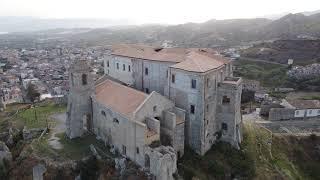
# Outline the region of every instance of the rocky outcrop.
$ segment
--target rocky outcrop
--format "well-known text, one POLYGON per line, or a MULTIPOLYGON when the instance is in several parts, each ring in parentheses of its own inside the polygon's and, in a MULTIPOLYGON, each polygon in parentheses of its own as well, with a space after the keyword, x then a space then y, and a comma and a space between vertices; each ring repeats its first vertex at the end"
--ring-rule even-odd
POLYGON ((45 128, 39 128, 27 129, 26 125, 23 129, 23 139, 25 140, 29 140, 34 138, 40 136, 43 131, 47 129, 45 128))
POLYGON ((2 164, 4 160, 9 161, 9 163, 12 159, 12 155, 9 149, 5 143, 1 141, 0 142, 0 163, 2 164))

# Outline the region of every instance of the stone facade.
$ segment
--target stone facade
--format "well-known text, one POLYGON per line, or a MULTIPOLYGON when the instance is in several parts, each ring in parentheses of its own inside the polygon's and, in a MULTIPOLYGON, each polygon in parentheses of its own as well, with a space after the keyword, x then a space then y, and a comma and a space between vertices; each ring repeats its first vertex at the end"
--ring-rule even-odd
POLYGON ((198 154, 204 155, 214 143, 220 140, 228 142, 237 148, 242 139, 240 106, 242 89, 242 79, 233 77, 231 62, 216 54, 210 54, 206 51, 201 49, 193 50, 178 48, 166 49, 143 46, 126 46, 121 47, 104 61, 105 76, 94 83, 90 73, 91 69, 84 61, 75 62, 70 68, 70 91, 68 103, 67 134, 70 138, 80 137, 85 131, 91 131, 120 153, 148 170, 158 179, 173 179, 173 175, 177 168, 177 157, 182 157, 184 153, 185 142, 198 154), (161 146, 154 146, 160 142, 161 146))
POLYGON ((239 149, 239 144, 242 140, 242 134, 241 130, 242 122, 242 118, 240 110, 241 102, 241 95, 242 89, 241 82, 241 78, 227 77, 224 81, 218 84, 217 112, 216 113, 217 123, 215 124, 219 127, 221 134, 222 132, 221 140, 228 142, 239 149))
MULTIPOLYGON (((230 130, 223 132, 231 138, 222 138, 230 143, 233 138, 232 144, 236 145, 241 142, 242 135, 240 131, 241 123, 240 105, 242 88, 241 79, 236 80, 237 87, 223 83, 228 77, 233 78, 232 67, 231 62, 219 57, 207 55, 205 51, 201 50, 194 52, 187 49, 157 49, 153 51, 152 48, 144 46, 129 46, 123 48, 115 48, 112 54, 105 59, 104 64, 112 64, 120 62, 119 59, 126 59, 127 64, 123 65, 131 64, 132 74, 126 74, 127 77, 123 77, 117 80, 126 79, 132 79, 130 86, 141 91, 148 93, 155 91, 167 97, 174 102, 177 107, 183 109, 186 113, 185 117, 184 140, 195 152, 202 155, 206 153, 217 140, 217 133, 221 131, 222 118, 234 124, 229 124, 230 130), (228 111, 223 111, 220 115, 217 111, 218 107, 217 99, 222 97, 223 92, 229 92, 228 96, 233 98, 234 106, 230 107, 228 111), (203 59, 211 58, 207 64, 196 65, 203 59), (223 84, 224 89, 219 90, 219 83, 223 84), (210 65, 212 68, 205 67, 210 65)), ((105 73, 115 78, 123 74, 120 69, 113 69, 110 66, 105 73)), ((171 133, 163 133, 164 136, 171 133)))
POLYGON ((91 69, 85 60, 79 60, 81 61, 76 61, 74 65, 70 69, 69 73, 70 81, 69 79, 70 92, 68 98, 67 115, 66 126, 67 128, 66 133, 69 138, 73 138, 82 136, 86 129, 90 131, 92 130, 92 116, 91 95, 93 92, 94 84, 93 77, 90 73, 91 69))
POLYGON ((160 94, 154 91, 149 94, 144 93, 129 87, 123 85, 109 79, 99 79, 95 84, 90 74, 91 68, 85 61, 78 61, 71 66, 70 73, 70 92, 68 102, 67 122, 66 122, 68 138, 80 137, 86 132, 92 132, 118 152, 133 161, 140 166, 145 168, 153 174, 156 179, 173 179, 173 174, 177 169, 176 161, 178 155, 182 156, 184 152, 184 131, 185 111, 176 107, 174 103, 160 94), (161 142, 161 135, 166 135, 171 138, 169 144, 163 143, 169 146, 153 147, 155 143, 161 142), (152 158, 151 162, 147 163, 145 162, 152 158))

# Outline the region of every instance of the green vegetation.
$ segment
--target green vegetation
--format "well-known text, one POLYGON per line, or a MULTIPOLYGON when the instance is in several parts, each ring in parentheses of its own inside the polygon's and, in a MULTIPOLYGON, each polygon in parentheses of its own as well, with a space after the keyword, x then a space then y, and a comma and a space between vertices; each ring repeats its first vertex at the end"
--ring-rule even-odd
POLYGON ((300 99, 307 100, 320 100, 320 96, 305 96, 300 99))
POLYGON ((310 89, 316 90, 320 90, 320 77, 316 78, 310 79, 297 80, 299 79, 289 79, 290 83, 292 87, 296 87, 296 89, 303 90, 308 89, 308 87, 313 87, 310 89))
POLYGON ((271 136, 271 133, 265 129, 252 124, 245 124, 244 129, 244 139, 241 145, 241 150, 236 150, 226 143, 219 143, 213 146, 211 150, 203 157, 197 155, 187 148, 185 154, 179 165, 179 171, 185 179, 190 179, 195 176, 201 179, 230 179, 234 178, 243 179, 318 179, 320 176, 320 172, 316 169, 320 169, 320 164, 317 160, 320 154, 315 152, 315 144, 320 142, 320 138, 316 136, 301 138, 293 137, 271 136))
POLYGON ((92 144, 96 147, 97 150, 100 154, 110 156, 109 151, 105 145, 101 142, 96 139, 95 136, 91 135, 85 136, 83 137, 70 140, 70 139, 66 137, 65 133, 60 133, 62 134, 57 134, 56 137, 60 138, 60 142, 63 148, 59 150, 53 150, 49 143, 49 139, 50 135, 47 135, 43 137, 40 141, 37 141, 33 142, 33 146, 37 154, 39 154, 42 156, 49 157, 55 159, 66 159, 79 160, 82 158, 91 154, 89 146, 92 144))
POLYGON ((234 72, 235 77, 236 76, 240 76, 249 79, 256 80, 260 81, 262 86, 271 87, 277 87, 282 85, 286 83, 287 81, 287 77, 286 73, 288 68, 281 65, 262 62, 250 61, 242 59, 241 60, 235 61, 235 65, 237 68, 234 72))
POLYGON ((46 127, 47 123, 49 124, 54 122, 48 117, 51 115, 51 114, 60 112, 64 112, 66 109, 66 107, 64 106, 56 105, 52 103, 47 103, 43 104, 40 104, 40 105, 33 108, 28 109, 21 112, 16 115, 15 120, 22 121, 24 125, 28 127, 29 128, 35 128, 46 127))

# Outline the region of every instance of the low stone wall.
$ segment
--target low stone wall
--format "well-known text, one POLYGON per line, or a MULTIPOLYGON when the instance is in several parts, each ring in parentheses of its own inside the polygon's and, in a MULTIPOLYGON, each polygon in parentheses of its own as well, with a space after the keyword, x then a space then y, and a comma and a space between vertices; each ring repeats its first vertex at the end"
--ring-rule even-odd
POLYGON ((269 119, 270 121, 285 120, 293 119, 294 118, 295 110, 296 109, 280 108, 271 108, 269 114, 269 119))

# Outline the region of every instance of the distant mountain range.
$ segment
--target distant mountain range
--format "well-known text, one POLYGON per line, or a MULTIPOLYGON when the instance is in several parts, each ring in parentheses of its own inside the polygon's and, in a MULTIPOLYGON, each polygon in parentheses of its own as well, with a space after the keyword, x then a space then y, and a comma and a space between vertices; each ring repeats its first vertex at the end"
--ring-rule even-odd
MULTIPOLYGON (((54 25, 44 22, 37 25, 42 28, 50 27, 60 28, 61 25, 64 29, 57 29, 46 31, 40 31, 29 33, 35 37, 44 38, 62 38, 94 45, 108 45, 114 43, 144 43, 158 45, 165 43, 175 46, 202 47, 210 47, 236 45, 246 44, 250 42, 255 42, 278 39, 297 39, 301 38, 308 39, 316 39, 320 37, 320 14, 318 10, 314 12, 308 12, 293 14, 288 14, 276 20, 272 20, 264 18, 246 19, 218 20, 212 20, 202 23, 189 23, 177 25, 164 25, 124 26, 117 26, 117 22, 113 22, 104 21, 106 26, 110 27, 106 28, 67 29, 70 28, 79 28, 83 22, 73 23, 66 21, 51 21, 54 25)), ((10 31, 2 28, 6 23, 0 19, 0 31, 10 31)), ((101 25, 101 21, 88 21, 86 23, 91 23, 97 26, 101 25)), ((24 27, 23 23, 16 23, 16 26, 21 26, 21 30, 32 27, 24 27)))
POLYGON ((298 14, 289 14, 277 20, 271 20, 263 18, 249 19, 216 20, 212 20, 202 23, 191 23, 169 26, 153 25, 155 26, 136 26, 120 29, 96 29, 86 32, 77 34, 72 36, 75 39, 81 39, 89 42, 101 44, 122 43, 147 43, 160 45, 165 42, 177 46, 200 47, 210 47, 236 45, 246 44, 250 42, 255 42, 279 39, 318 39, 320 36, 320 13, 307 16, 298 12, 298 14))
POLYGON ((14 17, 10 16, 8 17, 4 16, 0 17, 0 32, 25 32, 45 30, 51 29, 64 28, 68 29, 75 28, 98 28, 114 26, 119 26, 131 24, 133 23, 128 20, 122 19, 123 20, 101 19, 45 19, 30 17, 14 17))

